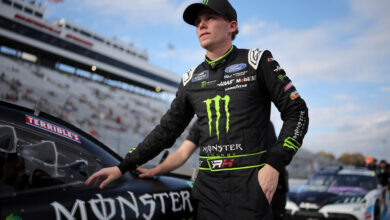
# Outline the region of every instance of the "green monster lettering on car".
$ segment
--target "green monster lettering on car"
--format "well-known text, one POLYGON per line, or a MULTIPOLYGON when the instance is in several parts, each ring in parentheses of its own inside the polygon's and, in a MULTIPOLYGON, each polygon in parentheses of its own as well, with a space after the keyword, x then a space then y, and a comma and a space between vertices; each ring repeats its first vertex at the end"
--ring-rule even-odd
POLYGON ((230 100, 230 96, 226 95, 223 97, 222 97, 218 95, 211 99, 207 99, 204 101, 203 101, 206 105, 206 107, 208 115, 208 121, 210 137, 212 134, 212 114, 211 105, 214 100, 214 104, 217 118, 216 119, 215 125, 216 127, 216 133, 218 140, 219 138, 219 120, 221 116, 220 109, 220 102, 222 99, 225 103, 224 108, 226 116, 226 133, 228 133, 229 129, 230 118, 229 107, 228 107, 230 100))

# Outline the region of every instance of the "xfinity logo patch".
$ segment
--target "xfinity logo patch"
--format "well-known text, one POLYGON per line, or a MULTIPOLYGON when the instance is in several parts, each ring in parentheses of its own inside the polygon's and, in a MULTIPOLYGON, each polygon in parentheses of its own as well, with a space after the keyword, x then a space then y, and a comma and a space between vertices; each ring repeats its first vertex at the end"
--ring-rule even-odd
POLYGON ((235 64, 230 66, 225 69, 225 72, 228 73, 232 73, 237 72, 244 69, 245 67, 246 69, 246 64, 244 63, 240 63, 242 64, 235 64))
POLYGON ((200 73, 196 74, 194 74, 192 78, 192 82, 196 82, 208 79, 209 77, 209 71, 207 70, 200 73))

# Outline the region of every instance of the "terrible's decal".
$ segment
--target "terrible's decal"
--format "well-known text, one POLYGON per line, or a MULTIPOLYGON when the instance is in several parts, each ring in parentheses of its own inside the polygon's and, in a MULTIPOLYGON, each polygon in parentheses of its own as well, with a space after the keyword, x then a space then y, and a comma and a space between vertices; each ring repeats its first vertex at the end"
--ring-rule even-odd
POLYGON ((94 195, 98 198, 93 198, 88 201, 83 201, 78 199, 74 202, 72 207, 67 207, 60 203, 55 201, 50 204, 54 209, 57 220, 62 219, 63 216, 66 219, 76 219, 87 220, 89 211, 93 213, 94 217, 93 219, 116 219, 120 217, 122 219, 135 219, 142 218, 146 220, 153 219, 154 214, 160 212, 164 215, 167 211, 166 204, 170 207, 172 212, 174 213, 182 211, 187 211, 192 212, 193 208, 190 199, 190 192, 186 190, 179 191, 156 193, 150 194, 149 192, 136 197, 133 192, 127 191, 128 195, 126 198, 122 196, 118 196, 115 198, 106 198, 99 194, 94 195))
POLYGON ((36 127, 49 132, 66 138, 76 142, 79 143, 81 143, 79 136, 72 132, 66 129, 53 124, 37 118, 33 117, 29 115, 25 115, 26 123, 28 125, 36 127))

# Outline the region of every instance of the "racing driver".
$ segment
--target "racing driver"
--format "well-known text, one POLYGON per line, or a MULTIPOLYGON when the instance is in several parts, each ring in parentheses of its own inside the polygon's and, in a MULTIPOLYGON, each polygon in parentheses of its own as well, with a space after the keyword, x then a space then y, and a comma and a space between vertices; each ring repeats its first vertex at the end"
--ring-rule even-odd
POLYGON ((295 87, 269 51, 257 49, 240 49, 231 44, 238 32, 237 13, 228 0, 205 0, 202 2, 189 5, 185 10, 183 16, 185 22, 196 27, 196 33, 201 46, 206 50, 206 56, 202 63, 184 73, 175 98, 172 102, 170 108, 162 118, 159 125, 154 128, 138 146, 132 148, 121 163, 117 166, 102 169, 94 174, 85 183, 100 182, 101 189, 127 171, 135 169, 157 155, 164 149, 172 146, 176 139, 184 130, 195 114, 198 118, 200 155, 199 172, 194 185, 192 195, 197 207, 196 219, 262 219, 267 215, 272 198, 277 186, 279 173, 288 164, 301 145, 308 128, 308 108, 295 87), (267 147, 267 130, 270 117, 271 101, 280 112, 283 123, 278 139, 274 145, 267 147))

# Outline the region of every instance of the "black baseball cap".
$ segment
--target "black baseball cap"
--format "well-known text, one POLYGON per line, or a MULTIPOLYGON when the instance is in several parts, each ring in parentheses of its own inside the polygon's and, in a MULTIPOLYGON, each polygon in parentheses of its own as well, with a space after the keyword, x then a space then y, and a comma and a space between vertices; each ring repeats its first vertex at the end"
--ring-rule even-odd
POLYGON ((195 25, 195 21, 200 10, 205 9, 203 8, 208 8, 226 17, 230 20, 233 20, 237 21, 237 14, 235 10, 232 6, 228 1, 229 0, 202 0, 202 3, 195 3, 188 6, 185 10, 183 14, 183 18, 185 22, 191 25, 195 25))

